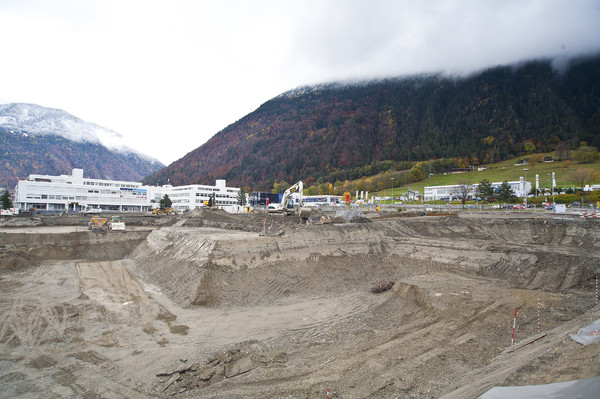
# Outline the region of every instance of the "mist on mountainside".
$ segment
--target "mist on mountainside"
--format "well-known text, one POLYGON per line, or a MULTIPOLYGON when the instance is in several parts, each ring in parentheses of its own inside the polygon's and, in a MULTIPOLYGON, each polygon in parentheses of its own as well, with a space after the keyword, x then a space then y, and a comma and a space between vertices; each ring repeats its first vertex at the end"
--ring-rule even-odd
POLYGON ((229 185, 269 189, 278 181, 292 183, 301 179, 309 183, 353 178, 349 172, 354 169, 387 161, 391 168, 397 163, 460 157, 463 163, 474 165, 497 162, 533 152, 551 152, 561 143, 576 147, 582 140, 595 147, 600 145, 600 55, 571 61, 568 68, 557 72, 551 59, 491 68, 467 77, 449 77, 441 75, 421 75, 364 82, 327 84, 291 90, 268 101, 255 111, 219 132, 206 143, 143 181, 149 184, 212 184, 217 179, 226 179, 229 185))

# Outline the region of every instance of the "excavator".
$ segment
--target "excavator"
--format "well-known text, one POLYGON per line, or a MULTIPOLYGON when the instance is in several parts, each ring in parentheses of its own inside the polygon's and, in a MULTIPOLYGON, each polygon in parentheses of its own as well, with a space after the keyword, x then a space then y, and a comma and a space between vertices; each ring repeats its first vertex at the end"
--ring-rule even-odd
POLYGON ((208 200, 206 201, 204 201, 204 205, 209 208, 216 208, 217 204, 216 203, 216 195, 213 191, 213 193, 211 193, 208 200))
POLYGON ((276 213, 288 215, 296 214, 305 220, 309 218, 311 214, 311 207, 303 207, 303 185, 302 181, 299 181, 286 190, 283 195, 280 203, 269 204, 267 209, 268 213, 276 213), (297 192, 299 194, 298 203, 299 207, 295 210, 292 194, 297 192))

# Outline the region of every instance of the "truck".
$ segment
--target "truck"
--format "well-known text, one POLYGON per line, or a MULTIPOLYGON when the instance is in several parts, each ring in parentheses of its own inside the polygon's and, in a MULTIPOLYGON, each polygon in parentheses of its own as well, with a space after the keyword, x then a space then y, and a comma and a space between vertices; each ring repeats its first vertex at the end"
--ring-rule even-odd
POLYGON ((88 223, 88 230, 95 231, 100 231, 105 232, 109 230, 115 230, 125 231, 126 229, 125 223, 121 221, 120 217, 118 216, 105 217, 101 216, 93 216, 88 223))

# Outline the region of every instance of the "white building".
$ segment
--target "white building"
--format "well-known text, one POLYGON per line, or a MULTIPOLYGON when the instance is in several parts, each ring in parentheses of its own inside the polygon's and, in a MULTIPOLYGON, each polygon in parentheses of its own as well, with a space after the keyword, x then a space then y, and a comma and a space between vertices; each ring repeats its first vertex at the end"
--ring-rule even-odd
POLYGON ((83 169, 73 169, 71 175, 65 175, 55 176, 31 174, 28 179, 19 181, 15 189, 15 206, 21 210, 28 210, 33 208, 44 211, 84 211, 87 207, 111 211, 147 211, 150 204, 146 187, 138 182, 119 181, 83 178, 83 169))
MULTIPOLYGON (((462 185, 448 185, 444 186, 426 186, 424 192, 424 201, 447 200, 445 201, 458 199, 462 191, 462 185)), ((512 181, 508 183, 516 196, 520 198, 525 197, 531 192, 532 186, 531 182, 527 182, 521 177, 519 181, 512 181)), ((476 191, 479 184, 475 184, 471 185, 466 185, 467 190, 467 197, 470 201, 476 198, 476 191)), ((502 182, 495 182, 490 184, 496 191, 502 184, 502 182)))
MULTIPOLYGON (((343 204, 343 196, 327 195, 309 195, 302 198, 304 206, 312 207, 325 206, 338 206, 343 204)), ((296 197, 295 202, 296 203, 298 202, 296 197)))
MULTIPOLYGON (((424 200, 427 201, 445 200, 446 201, 452 200, 456 200, 461 194, 463 190, 461 185, 446 185, 442 186, 426 186, 424 189, 424 200)), ((475 189, 473 185, 466 185, 466 189, 468 190, 467 197, 469 199, 473 199, 475 194, 475 189)))
POLYGON ((215 186, 201 185, 172 186, 168 185, 157 187, 148 187, 150 193, 151 199, 155 201, 155 207, 157 207, 160 200, 166 194, 172 202, 172 208, 179 211, 199 209, 204 206, 205 201, 209 200, 210 197, 214 192, 216 204, 218 207, 230 212, 237 208, 238 198, 240 188, 226 187, 226 180, 216 180, 215 186))
POLYGON ((138 182, 108 180, 83 178, 83 169, 73 169, 71 175, 52 176, 31 174, 28 179, 19 181, 15 189, 15 207, 21 210, 28 210, 33 208, 43 211, 58 211, 77 212, 92 208, 104 211, 147 211, 157 206, 161 198, 167 193, 173 202, 173 208, 178 210, 195 209, 203 206, 209 195, 214 192, 217 205, 227 210, 236 204, 239 188, 227 188, 225 180, 217 180, 215 186, 194 185, 174 187, 170 186, 146 186, 138 182))

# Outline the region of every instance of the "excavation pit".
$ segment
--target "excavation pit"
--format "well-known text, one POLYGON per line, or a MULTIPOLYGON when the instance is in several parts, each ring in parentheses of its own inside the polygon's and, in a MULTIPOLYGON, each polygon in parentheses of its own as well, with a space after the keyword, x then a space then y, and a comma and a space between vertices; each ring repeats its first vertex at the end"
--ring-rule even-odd
POLYGON ((102 234, 84 231, 80 219, 40 221, 38 226, 0 227, 0 396, 79 396, 144 397, 319 397, 329 386, 340 397, 475 397, 495 385, 553 383, 567 371, 572 380, 600 375, 597 344, 579 348, 564 337, 600 315, 594 302, 594 275, 599 272, 599 224, 594 220, 474 215, 391 217, 364 214, 372 223, 342 222, 319 224, 317 216, 306 226, 294 218, 201 212, 187 217, 126 220, 128 231, 102 234), (510 354, 502 353, 510 345, 514 307, 518 307, 516 335, 519 341, 537 334, 537 296, 541 298, 541 326, 547 337, 510 354), (395 281, 390 289, 375 295, 370 291, 379 281, 395 281))

